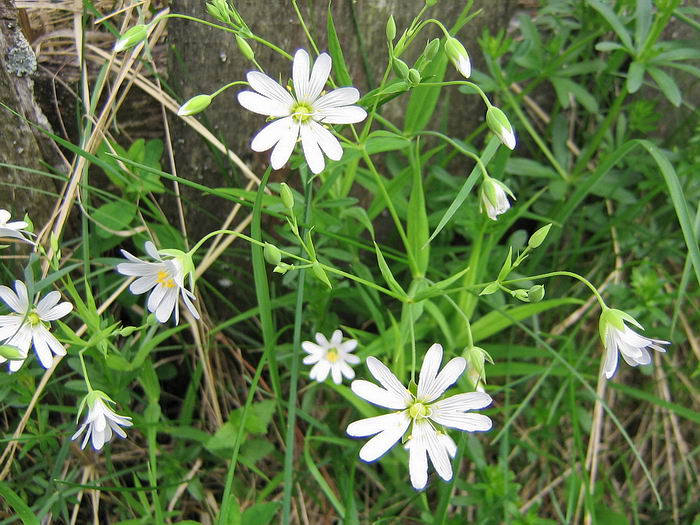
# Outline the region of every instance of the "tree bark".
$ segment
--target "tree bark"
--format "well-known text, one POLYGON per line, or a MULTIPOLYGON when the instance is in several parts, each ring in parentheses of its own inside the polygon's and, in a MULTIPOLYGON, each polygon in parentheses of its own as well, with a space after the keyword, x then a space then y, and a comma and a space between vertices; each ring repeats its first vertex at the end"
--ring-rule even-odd
POLYGON ((47 221, 51 212, 51 204, 47 205, 46 191, 56 193, 56 186, 53 180, 43 175, 31 172, 26 169, 45 170, 42 159, 53 165, 57 157, 54 143, 35 127, 30 125, 28 121, 48 130, 50 125, 35 100, 32 76, 36 69, 36 58, 20 28, 17 11, 12 0, 0 0, 0 56, 2 60, 0 71, 0 101, 19 115, 15 115, 5 108, 0 107, 0 163, 27 169, 0 166, 0 183, 4 187, 0 199, 0 208, 9 208, 15 217, 21 218, 26 211, 35 223, 41 224, 47 221))
MULTIPOLYGON (((242 56, 232 35, 203 25, 181 20, 171 20, 169 27, 169 50, 168 64, 170 84, 183 101, 201 93, 210 93, 231 81, 245 79, 245 73, 253 69, 253 65, 242 56)), ((393 14, 399 28, 405 28, 424 5, 424 0, 336 0, 331 7, 338 36, 353 83, 363 94, 380 82, 387 60, 385 25, 389 15, 393 14)), ((251 138, 263 124, 260 117, 241 108, 235 97, 238 90, 233 88, 218 97, 201 117, 224 143, 245 160, 259 173, 268 165, 269 152, 258 154, 251 151, 249 146, 251 138)), ((311 48, 290 1, 262 2, 255 0, 239 0, 234 4, 253 31, 291 53, 300 47, 311 48)), ((172 119, 177 174, 213 187, 240 185, 227 166, 219 164, 198 135, 178 119, 172 119)), ((475 0, 473 10, 483 8, 482 13, 467 24, 457 35, 469 51, 473 62, 477 67, 483 62, 476 40, 487 26, 492 32, 506 27, 516 3, 510 0, 475 0)), ((464 137, 472 123, 475 127, 485 112, 480 97, 459 95, 455 92, 451 98, 450 112, 446 119, 449 131, 464 137)), ((300 0, 299 7, 305 21, 321 51, 327 49, 326 29, 327 3, 310 0, 300 0)), ((258 61, 270 76, 286 81, 291 75, 291 64, 278 54, 261 45, 251 42, 258 61)), ((443 1, 430 11, 449 28, 467 2, 443 1)), ((172 0, 172 11, 211 20, 203 0, 172 0)), ((384 113, 401 124, 407 100, 403 97, 384 113)), ((198 218, 195 222, 206 232, 216 222, 198 218)), ((278 180, 286 178, 284 171, 274 173, 278 180)), ((456 73, 448 72, 449 78, 462 78, 456 73)), ((226 212, 225 207, 221 207, 219 221, 226 212)), ((443 36, 436 30, 430 38, 443 36)), ((420 50, 428 39, 416 44, 420 50)), ((184 189, 185 196, 192 193, 184 189)))

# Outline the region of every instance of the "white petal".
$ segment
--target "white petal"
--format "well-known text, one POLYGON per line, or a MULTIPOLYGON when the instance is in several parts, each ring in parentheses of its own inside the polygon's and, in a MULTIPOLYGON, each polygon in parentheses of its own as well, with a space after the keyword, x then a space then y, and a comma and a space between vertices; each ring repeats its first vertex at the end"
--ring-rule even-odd
POLYGON ((618 350, 612 334, 612 330, 609 329, 606 335, 606 352, 604 368, 604 372, 607 379, 613 378, 618 364, 618 350))
POLYGON ((330 341, 331 345, 337 348, 341 345, 343 336, 341 330, 336 330, 332 333, 330 341))
POLYGON ((371 436, 389 428, 393 427, 401 422, 405 419, 406 415, 405 412, 396 412, 359 420, 349 424, 346 430, 347 434, 353 437, 364 437, 371 436))
POLYGON ((318 97, 325 86, 326 83, 331 70, 332 61, 330 56, 326 53, 322 53, 316 60, 313 67, 310 78, 307 92, 308 102, 314 102, 318 97))
POLYGON ((284 134, 291 132, 291 126, 293 123, 291 118, 282 118, 274 121, 264 127, 256 134, 251 143, 251 150, 259 152, 266 151, 278 143, 284 134))
POLYGON ((309 168, 314 174, 318 174, 322 172, 325 166, 325 161, 315 135, 309 124, 300 126, 300 131, 304 155, 309 168))
POLYGON ((9 221, 11 217, 11 213, 8 210, 4 209, 0 209, 0 224, 6 224, 8 220, 9 221))
POLYGON ((314 104, 314 108, 318 110, 339 108, 353 104, 359 100, 360 96, 359 91, 353 87, 343 87, 334 90, 320 97, 314 104))
POLYGON ((67 302, 63 302, 52 308, 45 313, 40 313, 41 303, 37 308, 37 313, 39 313, 40 317, 43 321, 53 321, 61 318, 65 316, 72 311, 73 307, 71 303, 67 302))
POLYGON ((335 362, 331 367, 331 373, 332 379, 335 384, 341 384, 342 382, 342 376, 341 367, 343 363, 341 362, 335 362))
POLYGON ((377 359, 371 356, 365 361, 370 372, 388 391, 393 393, 395 397, 402 399, 406 403, 403 408, 413 400, 411 393, 403 386, 392 372, 382 363, 377 359))
POLYGON ((451 385, 455 383, 466 367, 466 360, 461 357, 455 357, 449 361, 431 384, 426 389, 425 398, 421 398, 426 402, 430 402, 441 396, 451 385))
POLYGON ((440 411, 451 411, 464 412, 464 411, 484 408, 488 406, 492 403, 492 399, 488 394, 479 392, 472 392, 468 393, 464 393, 451 396, 429 406, 432 409, 436 409, 440 411))
POLYGON ((291 106, 276 100, 272 99, 251 91, 241 91, 237 96, 239 103, 245 108, 252 112, 268 116, 277 117, 281 117, 290 115, 291 106))
POLYGON ((252 71, 247 74, 247 79, 251 87, 256 91, 262 95, 288 107, 290 107, 294 102, 294 100, 290 94, 281 86, 270 77, 260 72, 252 71))
POLYGON ((298 101, 309 101, 309 82, 310 60, 308 53, 304 49, 300 49, 294 54, 293 65, 293 82, 295 94, 298 101))
POLYGON ((342 157, 343 151, 342 147, 336 137, 328 130, 319 124, 313 121, 309 121, 308 125, 311 129, 316 141, 326 155, 333 160, 340 160, 342 157))
POLYGON ((40 300, 36 307, 36 311, 40 318, 43 319, 43 315, 51 309, 57 304, 61 297, 59 291, 50 291, 44 298, 40 300))
POLYGON ((448 452, 443 443, 438 437, 438 433, 428 424, 423 424, 430 430, 426 430, 426 441, 428 453, 431 461, 437 473, 443 480, 448 481, 452 479, 452 468, 448 452))
POLYGON ((343 362, 342 364, 341 362, 341 370, 343 375, 346 379, 350 380, 354 379, 355 375, 354 371, 347 363, 343 362))
POLYGON ((442 361, 443 349, 441 345, 436 343, 431 346, 426 353, 423 360, 419 375, 419 379, 417 391, 417 398, 422 401, 428 401, 427 396, 431 391, 433 387, 442 361))
POLYGON ((140 261, 142 262, 119 263, 116 268, 116 269, 120 274, 130 276, 155 276, 161 267, 160 263, 151 263, 140 261))
POLYGON ((17 295, 18 300, 18 304, 21 309, 16 312, 20 313, 24 313, 28 312, 30 303, 29 301, 27 287, 22 281, 16 280, 15 283, 15 288, 17 295))
POLYGON ((349 339, 351 340, 346 341, 341 344, 340 343, 339 350, 340 350, 344 352, 350 352, 354 351, 357 347, 358 343, 358 341, 353 339, 349 339))
POLYGON ((310 371, 310 378, 315 380, 319 382, 323 382, 327 377, 330 371, 331 365, 327 360, 323 359, 318 362, 310 371))
POLYGON ((160 285, 155 287, 152 292, 149 296, 147 302, 147 307, 150 312, 155 313, 163 299, 168 289, 164 286, 160 285))
POLYGON ((302 361, 304 365, 308 365, 313 364, 317 362, 323 357, 322 354, 312 354, 305 356, 302 361))
POLYGON ((455 458, 457 451, 457 446, 453 439, 448 435, 443 432, 438 433, 438 438, 447 452, 450 458, 455 458))
POLYGON ((325 336, 325 335, 319 332, 315 333, 315 338, 318 344, 324 351, 328 349, 332 346, 331 344, 325 336))
POLYGON ((21 302, 17 294, 12 290, 6 286, 2 285, 4 286, 0 286, 0 298, 15 312, 22 314, 26 313, 27 310, 21 302))
POLYGON ((187 308, 192 315, 196 319, 200 319, 200 316, 196 308, 192 302, 197 298, 193 294, 184 288, 181 288, 181 296, 187 308))
POLYGON ((62 344, 58 340, 54 335, 49 332, 47 328, 43 327, 39 327, 43 330, 43 337, 46 342, 53 353, 61 356, 66 355, 66 351, 62 344))
POLYGON ((419 429, 421 425, 415 425, 413 434, 405 446, 409 451, 409 473, 412 486, 417 490, 422 490, 427 485, 428 475, 427 449, 424 437, 422 433, 419 429))
POLYGON ((478 414, 455 412, 438 412, 434 411, 430 416, 430 419, 445 426, 471 432, 480 431, 489 431, 492 427, 492 422, 490 418, 482 414, 478 414))
POLYGON ((327 124, 350 124, 363 121, 367 116, 366 110, 358 106, 345 106, 347 107, 329 108, 317 111, 314 115, 315 120, 327 124))
POLYGON ((276 170, 282 168, 289 159, 294 149, 299 133, 299 125, 293 121, 292 117, 288 117, 283 120, 288 120, 288 131, 281 136, 279 141, 272 151, 270 162, 271 166, 276 170))
MULTIPOLYGON (((178 292, 176 288, 169 288, 167 292, 155 311, 156 317, 159 322, 163 323, 167 322, 176 307, 178 299, 178 292)), ((177 325, 178 319, 176 315, 175 321, 177 325)))
POLYGON ((304 341, 301 346, 304 351, 310 354, 320 356, 324 355, 326 350, 320 346, 309 341, 304 341))
POLYGON ((344 360, 348 363, 352 365, 355 365, 361 363, 361 359, 357 356, 353 354, 345 354, 344 356, 344 360))
POLYGON ((47 369, 51 367, 53 363, 53 357, 44 333, 40 331, 38 331, 33 334, 33 338, 34 348, 42 366, 47 369))
POLYGON ((139 295, 146 292, 150 290, 154 287, 158 285, 158 276, 155 272, 153 274, 145 276, 140 277, 134 281, 130 284, 129 289, 134 295, 139 295))
POLYGON ((383 455, 403 436, 409 425, 410 420, 405 411, 395 415, 402 417, 398 417, 393 421, 382 431, 367 442, 361 449, 359 455, 360 459, 366 462, 371 462, 377 460, 383 455))
POLYGON ((152 241, 146 241, 144 244, 144 248, 147 254, 152 258, 157 261, 162 262, 162 260, 155 245, 152 241))
POLYGON ((351 385, 352 391, 357 395, 373 404, 387 408, 399 410, 405 409, 410 401, 394 392, 382 388, 366 380, 354 380, 351 385))

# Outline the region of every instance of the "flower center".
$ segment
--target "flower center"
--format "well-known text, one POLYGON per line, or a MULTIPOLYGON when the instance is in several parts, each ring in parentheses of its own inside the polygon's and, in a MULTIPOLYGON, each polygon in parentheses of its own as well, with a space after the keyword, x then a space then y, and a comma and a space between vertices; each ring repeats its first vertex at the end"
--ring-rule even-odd
POLYGON ((27 321, 31 326, 35 326, 41 324, 41 320, 38 314, 34 311, 31 311, 27 316, 27 321))
POLYGON ((326 360, 332 363, 333 363, 337 362, 340 358, 340 356, 336 349, 328 349, 326 353, 326 360))
POLYGON ((291 107, 292 115, 293 119, 299 123, 304 123, 310 120, 314 112, 313 107, 308 103, 301 102, 297 102, 291 107))
POLYGON ((419 402, 415 402, 417 403, 413 403, 409 409, 409 414, 412 419, 419 419, 426 418, 430 415, 431 411, 429 407, 419 402))
POLYGON ((161 285, 167 288, 172 288, 176 286, 174 280, 170 276, 167 271, 161 270, 158 274, 156 281, 161 285))

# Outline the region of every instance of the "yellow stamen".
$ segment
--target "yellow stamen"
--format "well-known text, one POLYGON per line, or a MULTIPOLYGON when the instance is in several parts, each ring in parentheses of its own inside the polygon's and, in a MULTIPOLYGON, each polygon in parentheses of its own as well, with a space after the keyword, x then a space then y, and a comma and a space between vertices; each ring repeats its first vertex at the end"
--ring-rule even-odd
POLYGON ((35 326, 41 323, 41 320, 39 316, 36 312, 30 312, 27 316, 27 321, 30 325, 35 326))
POLYGON ((174 281, 169 275, 166 271, 162 270, 158 272, 157 283, 158 283, 167 288, 172 288, 176 286, 174 281))
POLYGON ((300 123, 307 122, 312 116, 314 111, 310 104, 301 102, 297 102, 291 107, 292 115, 293 119, 300 123))
POLYGON ((326 355, 326 360, 332 363, 334 363, 340 359, 340 356, 336 349, 328 349, 326 355))
POLYGON ((412 419, 425 418, 429 416, 431 412, 428 406, 424 405, 419 402, 415 402, 409 409, 409 414, 412 419))

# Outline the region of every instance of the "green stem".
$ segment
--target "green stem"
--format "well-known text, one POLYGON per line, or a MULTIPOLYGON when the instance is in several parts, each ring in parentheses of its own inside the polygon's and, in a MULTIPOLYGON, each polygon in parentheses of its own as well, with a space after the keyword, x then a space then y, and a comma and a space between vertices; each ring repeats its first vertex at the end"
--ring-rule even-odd
POLYGON ((89 377, 84 359, 83 353, 87 350, 85 348, 79 351, 79 357, 82 369, 84 381, 85 381, 88 391, 88 392, 92 392, 93 388, 89 379, 89 377))
POLYGON ((593 293, 600 305, 604 309, 608 307, 595 286, 590 283, 587 279, 575 273, 566 271, 553 271, 555 272, 550 272, 533 276, 503 281, 501 284, 506 285, 529 280, 535 280, 558 276, 564 276, 573 278, 585 284, 593 293))
POLYGON ((311 35, 309 30, 299 9, 297 4, 297 0, 292 0, 292 5, 295 12, 304 32, 316 55, 318 55, 319 51, 317 46, 312 36, 311 35))
POLYGON ((455 141, 449 137, 439 132, 433 131, 423 131, 412 134, 415 136, 420 135, 424 135, 435 136, 450 144, 461 153, 466 156, 474 160, 477 164, 481 170, 484 177, 489 177, 488 173, 485 166, 481 160, 479 156, 472 152, 467 150, 455 141))
POLYGON ((217 96, 223 92, 231 87, 238 85, 248 85, 248 82, 244 81, 234 81, 220 88, 210 95, 213 98, 217 96))
POLYGON ((488 109, 492 104, 487 96, 479 86, 473 82, 457 80, 457 81, 426 82, 421 82, 414 87, 440 87, 456 85, 463 85, 468 86, 474 89, 481 97, 488 109))

